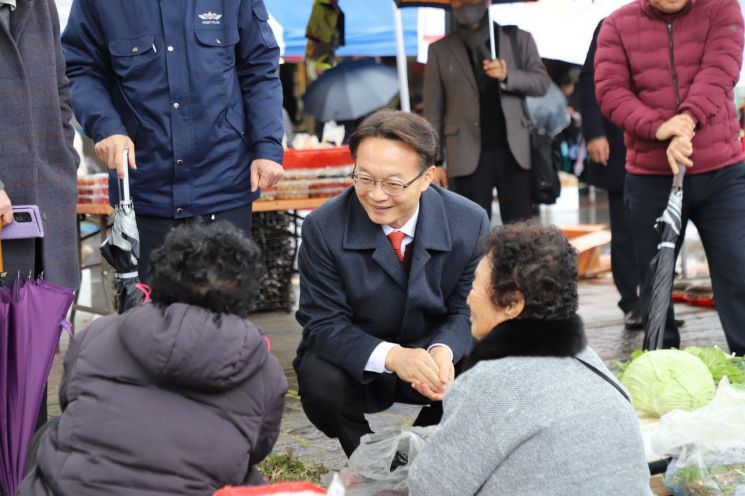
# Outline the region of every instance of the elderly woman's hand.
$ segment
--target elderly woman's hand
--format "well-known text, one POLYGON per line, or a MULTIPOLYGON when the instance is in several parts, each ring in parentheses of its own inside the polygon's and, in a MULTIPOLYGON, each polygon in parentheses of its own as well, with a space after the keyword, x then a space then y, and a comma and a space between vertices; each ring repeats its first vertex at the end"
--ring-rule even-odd
POLYGON ((433 357, 426 350, 419 348, 405 348, 397 345, 390 350, 386 358, 385 364, 385 368, 393 372, 402 380, 409 383, 417 383, 426 385, 432 390, 439 393, 444 391, 439 374, 440 373, 439 366, 433 357))

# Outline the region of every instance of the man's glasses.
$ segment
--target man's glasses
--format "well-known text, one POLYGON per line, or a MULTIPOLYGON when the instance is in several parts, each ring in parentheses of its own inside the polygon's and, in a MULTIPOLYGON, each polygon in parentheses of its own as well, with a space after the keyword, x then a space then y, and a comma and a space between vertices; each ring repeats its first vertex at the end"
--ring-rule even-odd
POLYGON ((373 190, 377 183, 380 183, 383 190, 387 195, 396 196, 402 194, 405 190, 407 188, 423 176, 426 170, 421 172, 414 178, 406 183, 398 180, 392 179, 377 180, 368 175, 352 173, 351 176, 354 182, 355 188, 360 191, 369 191, 373 190))

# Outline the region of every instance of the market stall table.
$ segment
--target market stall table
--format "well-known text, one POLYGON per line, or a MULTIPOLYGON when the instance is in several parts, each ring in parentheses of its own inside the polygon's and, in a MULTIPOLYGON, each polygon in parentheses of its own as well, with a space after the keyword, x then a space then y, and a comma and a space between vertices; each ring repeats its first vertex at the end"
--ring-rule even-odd
MULTIPOLYGON (((108 281, 110 277, 110 269, 105 262, 99 261, 83 265, 82 257, 82 246, 83 242, 93 236, 98 235, 101 243, 105 240, 110 226, 109 217, 113 212, 113 208, 107 204, 86 204, 77 204, 78 261, 80 265, 81 275, 83 270, 97 269, 103 282, 108 281), (87 217, 91 217, 97 228, 95 232, 85 235, 81 234, 81 222, 87 217)), ((296 211, 311 210, 320 206, 330 198, 325 198, 308 198, 284 200, 258 201, 253 203, 253 212, 257 213, 272 212, 292 212, 293 235, 298 237, 300 218, 296 213, 296 211)), ((72 309, 71 320, 74 324, 76 311, 81 311, 98 315, 107 315, 117 312, 114 303, 114 295, 110 284, 103 283, 103 287, 105 304, 102 308, 91 305, 83 305, 79 303, 80 287, 76 293, 72 309)))

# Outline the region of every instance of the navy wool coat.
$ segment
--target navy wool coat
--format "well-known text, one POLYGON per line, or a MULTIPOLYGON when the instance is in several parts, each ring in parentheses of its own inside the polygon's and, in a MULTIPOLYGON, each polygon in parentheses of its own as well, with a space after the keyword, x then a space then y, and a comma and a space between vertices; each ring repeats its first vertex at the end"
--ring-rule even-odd
MULTIPOLYGON (((64 61, 61 51, 58 14, 53 0, 18 0, 16 10, 11 13, 9 30, 0 21, 0 178, 4 183, 7 194, 14 205, 34 204, 39 206, 45 233, 40 254, 46 278, 53 283, 76 289, 78 282, 78 268, 75 211, 77 194, 76 183, 76 170, 79 159, 72 146, 74 133, 70 121, 72 114, 64 61)), ((30 240, 3 242, 4 267, 10 276, 34 270, 35 242, 30 240)))
POLYGON ((297 368, 305 351, 311 349, 321 358, 335 364, 364 384, 380 375, 363 371, 367 361, 374 348, 384 340, 408 347, 426 348, 433 343, 443 343, 452 348, 455 363, 471 350, 470 315, 466 301, 480 256, 479 239, 489 231, 489 223, 484 210, 463 197, 433 185, 422 194, 411 265, 407 276, 381 226, 371 222, 359 202, 353 187, 311 213, 304 221, 298 263, 300 274, 300 302, 296 317, 304 329, 295 364, 297 368))

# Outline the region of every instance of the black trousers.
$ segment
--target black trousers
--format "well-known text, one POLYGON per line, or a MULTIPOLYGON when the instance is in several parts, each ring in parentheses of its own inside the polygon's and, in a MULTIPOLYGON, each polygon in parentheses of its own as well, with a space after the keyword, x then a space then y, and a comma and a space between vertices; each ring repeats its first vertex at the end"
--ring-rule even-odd
POLYGON ((442 403, 432 401, 413 390, 410 384, 400 380, 393 374, 380 374, 378 378, 367 384, 362 384, 346 371, 320 357, 312 351, 306 351, 297 367, 297 373, 301 403, 308 419, 329 438, 337 438, 348 458, 359 445, 361 436, 372 432, 364 414, 381 412, 390 407, 394 402, 424 405, 414 423, 417 426, 435 425, 440 421, 442 414, 442 403))
POLYGON ((503 224, 529 219, 534 215, 531 193, 531 172, 523 169, 518 165, 508 147, 490 148, 481 150, 478 166, 472 175, 453 178, 452 183, 456 192, 484 207, 491 221, 493 197, 493 187, 497 188, 500 212, 503 224))
MULTIPOLYGON (((682 219, 683 225, 676 249, 680 249, 688 219, 694 222, 700 234, 709 266, 717 309, 730 350, 740 355, 745 353, 745 241, 745 163, 739 163, 708 173, 686 176, 684 182, 682 219)), ((650 262, 656 253, 659 238, 654 228, 655 220, 665 209, 671 188, 672 180, 670 176, 648 176, 627 174, 625 186, 625 200, 629 209, 638 264, 640 287, 640 306, 644 319, 649 305, 650 262)), ((672 305, 670 303, 663 345, 667 347, 680 347, 680 337, 674 322, 672 305)))
POLYGON ((141 243, 139 264, 138 268, 140 281, 146 282, 149 274, 151 252, 162 245, 167 234, 175 227, 182 224, 193 222, 199 219, 205 222, 212 222, 227 220, 242 230, 246 237, 251 237, 252 213, 252 205, 247 206, 197 217, 178 219, 141 215, 136 215, 136 219, 141 243))
POLYGON ((617 305, 625 313, 637 308, 639 304, 638 289, 638 283, 639 277, 634 249, 632 230, 628 212, 624 204, 622 191, 608 191, 611 237, 611 261, 613 281, 621 297, 617 305))

